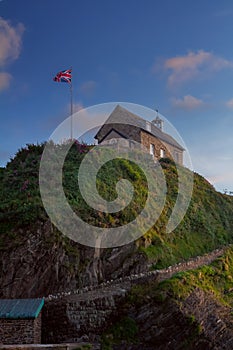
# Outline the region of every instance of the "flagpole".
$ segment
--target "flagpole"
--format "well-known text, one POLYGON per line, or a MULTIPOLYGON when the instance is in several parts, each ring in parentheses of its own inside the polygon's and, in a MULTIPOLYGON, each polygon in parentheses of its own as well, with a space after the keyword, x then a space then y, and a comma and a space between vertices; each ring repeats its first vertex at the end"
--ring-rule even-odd
POLYGON ((70 131, 70 137, 72 141, 73 139, 73 96, 72 79, 72 67, 68 70, 66 70, 58 72, 54 78, 52 79, 57 82, 62 82, 69 83, 70 85, 70 111, 71 117, 70 115, 71 120, 70 131))
POLYGON ((70 105, 71 121, 71 128, 70 132, 71 138, 71 142, 73 139, 73 90, 72 85, 72 81, 71 79, 70 86, 70 101, 71 105, 70 105))

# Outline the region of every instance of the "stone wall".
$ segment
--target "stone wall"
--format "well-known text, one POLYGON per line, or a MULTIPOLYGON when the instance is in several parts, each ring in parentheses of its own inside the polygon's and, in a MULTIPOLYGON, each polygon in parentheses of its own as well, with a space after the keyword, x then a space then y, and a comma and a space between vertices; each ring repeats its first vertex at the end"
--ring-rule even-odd
POLYGON ((35 344, 30 344, 21 345, 23 344, 15 345, 1 345, 0 349, 5 350, 76 350, 80 349, 81 350, 88 349, 95 350, 99 350, 100 348, 99 346, 95 344, 90 348, 90 344, 86 343, 76 343, 68 344, 64 343, 62 344, 35 344))
POLYGON ((170 153, 164 143, 163 143, 152 135, 146 132, 142 131, 141 134, 141 144, 143 144, 146 148, 148 151, 149 154, 150 150, 150 145, 153 144, 155 148, 155 158, 157 159, 161 158, 160 153, 161 150, 165 151, 164 152, 164 157, 172 158, 171 154, 170 153))
MULTIPOLYGON (((115 124, 111 123, 109 124, 105 124, 102 128, 98 138, 98 142, 102 144, 112 144, 111 140, 116 140, 120 137, 126 137, 127 139, 136 141, 138 144, 142 144, 148 151, 150 154, 150 144, 154 145, 155 151, 154 155, 155 159, 161 159, 161 150, 165 151, 163 157, 169 158, 182 165, 183 163, 183 154, 182 150, 178 149, 178 148, 167 143, 162 141, 151 134, 150 131, 142 131, 139 127, 131 125, 123 124, 115 124)), ((130 144, 127 145, 130 147, 130 144)))
POLYGON ((98 336, 102 333, 108 322, 111 319, 116 316, 118 306, 122 301, 133 286, 134 285, 147 283, 151 281, 160 282, 173 276, 175 273, 197 268, 203 265, 209 264, 219 256, 224 253, 224 249, 218 249, 206 255, 193 258, 189 260, 169 267, 164 269, 145 272, 128 276, 124 278, 120 278, 116 280, 105 282, 98 286, 92 286, 70 292, 66 292, 55 295, 51 295, 45 300, 45 304, 42 315, 42 343, 73 342, 85 340, 90 341, 98 341, 98 336))
POLYGON ((41 314, 35 319, 0 319, 0 344, 24 344, 41 343, 41 314))
POLYGON ((177 148, 173 146, 161 141, 149 133, 142 131, 141 132, 141 143, 145 146, 149 153, 150 151, 150 144, 153 144, 155 148, 155 156, 156 160, 161 158, 161 150, 165 151, 164 152, 164 158, 169 158, 182 165, 183 163, 183 152, 177 148))
POLYGON ((118 303, 125 297, 126 290, 119 291, 115 290, 115 292, 109 292, 111 293, 100 291, 99 294, 96 290, 93 295, 78 295, 47 302, 43 310, 42 329, 42 343, 48 343, 77 342, 84 341, 96 341, 96 335, 101 334, 108 321, 116 312, 118 303))
POLYGON ((41 342, 41 336, 42 320, 42 313, 40 313, 38 317, 35 319, 34 320, 34 339, 33 343, 38 344, 42 343, 41 342))

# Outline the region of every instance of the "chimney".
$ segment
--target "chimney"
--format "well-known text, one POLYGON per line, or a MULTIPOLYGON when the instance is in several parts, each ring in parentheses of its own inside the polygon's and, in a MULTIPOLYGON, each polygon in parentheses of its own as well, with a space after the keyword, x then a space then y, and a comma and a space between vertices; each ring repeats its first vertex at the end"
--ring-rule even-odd
POLYGON ((146 130, 149 132, 151 132, 151 123, 148 121, 146 121, 146 130))

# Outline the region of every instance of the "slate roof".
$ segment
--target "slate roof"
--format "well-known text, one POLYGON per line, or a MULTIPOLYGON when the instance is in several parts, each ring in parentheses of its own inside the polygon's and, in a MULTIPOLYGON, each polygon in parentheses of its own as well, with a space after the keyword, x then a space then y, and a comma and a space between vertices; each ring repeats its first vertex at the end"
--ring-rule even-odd
POLYGON ((44 299, 0 299, 0 319, 32 319, 37 318, 44 304, 44 299))
POLYGON ((152 123, 149 122, 151 127, 151 131, 147 131, 147 125, 148 121, 131 112, 119 105, 117 105, 104 124, 97 133, 95 137, 97 139, 101 139, 105 137, 104 133, 104 125, 108 124, 121 123, 126 124, 133 125, 141 129, 142 130, 151 134, 162 141, 163 141, 171 145, 176 147, 181 150, 185 150, 184 149, 174 138, 157 127, 152 123))

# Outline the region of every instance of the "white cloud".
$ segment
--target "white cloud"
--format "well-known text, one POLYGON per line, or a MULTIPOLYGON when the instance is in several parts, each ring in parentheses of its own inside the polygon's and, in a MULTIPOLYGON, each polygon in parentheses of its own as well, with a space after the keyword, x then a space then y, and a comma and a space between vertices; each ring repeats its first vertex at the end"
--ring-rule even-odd
POLYGON ((224 9, 214 13, 214 15, 213 13, 214 17, 225 17, 232 16, 233 14, 233 13, 232 9, 228 8, 230 9, 224 9))
POLYGON ((77 103, 73 104, 73 113, 79 112, 80 110, 84 109, 84 107, 82 103, 77 103))
POLYGON ((224 187, 230 189, 228 190, 233 190, 233 186, 232 182, 233 176, 233 172, 232 161, 222 159, 222 160, 218 159, 218 162, 216 162, 216 158, 215 153, 208 149, 206 149, 203 145, 202 150, 193 150, 192 155, 192 160, 193 166, 196 172, 204 176, 217 190, 222 191, 224 187), (217 163, 217 167, 216 164, 217 163))
POLYGON ((213 185, 217 184, 221 182, 226 182, 230 180, 232 183, 233 173, 233 172, 230 172, 230 173, 214 175, 215 176, 210 176, 208 179, 208 181, 212 183, 213 185))
POLYGON ((23 24, 19 23, 16 27, 11 26, 11 24, 7 21, 0 17, 0 66, 5 66, 9 61, 10 60, 14 60, 18 58, 21 50, 22 42, 22 36, 25 29, 23 24))
POLYGON ((10 80, 11 82, 12 77, 9 73, 3 72, 1 73, 0 74, 0 91, 2 91, 8 88, 10 84, 10 80))
MULTIPOLYGON (((7 64, 12 61, 16 60, 19 56, 21 51, 22 43, 22 36, 25 29, 22 23, 20 23, 14 27, 7 21, 0 16, 0 68, 4 69, 7 64)), ((0 92, 8 88, 10 84, 12 77, 9 73, 1 72, 0 75, 0 92)))
POLYGON ((226 102, 226 106, 231 109, 233 109, 233 98, 231 99, 226 102))
POLYGON ((82 92, 86 95, 91 95, 94 91, 95 90, 97 85, 95 81, 91 80, 84 82, 81 86, 81 88, 80 88, 82 92))
POLYGON ((202 50, 196 52, 190 51, 187 55, 181 56, 172 57, 164 61, 163 64, 164 69, 169 72, 168 81, 168 86, 173 87, 185 83, 188 81, 195 79, 204 75, 208 73, 212 73, 228 68, 233 69, 233 62, 217 56, 212 53, 202 50))
POLYGON ((203 106, 204 106, 205 102, 204 104, 203 100, 196 98, 190 95, 187 95, 180 99, 176 98, 173 98, 172 100, 172 104, 175 108, 187 110, 191 110, 199 108, 203 106))

